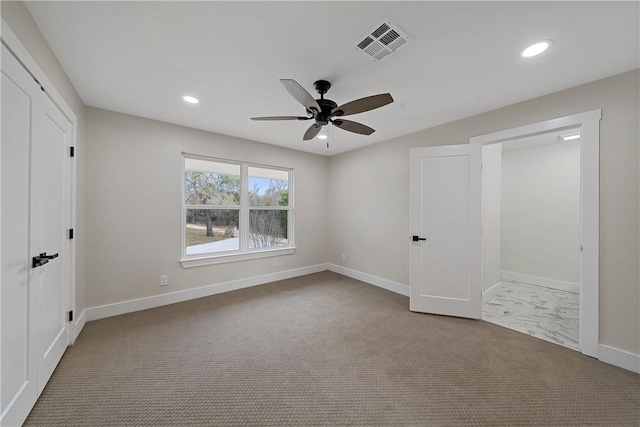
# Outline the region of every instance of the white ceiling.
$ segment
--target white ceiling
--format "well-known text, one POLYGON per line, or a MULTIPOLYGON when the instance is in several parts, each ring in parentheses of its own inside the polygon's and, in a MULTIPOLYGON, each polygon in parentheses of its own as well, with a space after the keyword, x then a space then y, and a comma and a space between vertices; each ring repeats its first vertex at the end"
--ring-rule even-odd
POLYGON ((612 75, 639 67, 639 2, 308 2, 50 2, 26 2, 30 11, 86 105, 325 155, 332 155, 612 75), (304 115, 304 110, 279 83, 280 78, 293 78, 314 95, 313 81, 327 78, 333 85, 326 97, 340 104, 369 95, 390 92, 396 101, 380 109, 348 117, 377 129, 372 136, 356 135, 331 126, 329 130, 330 149, 321 140, 301 141, 309 121, 253 122, 251 116, 304 115), (355 49, 354 43, 384 16, 389 18, 411 37, 413 41, 378 63, 355 49), (526 59, 519 57, 521 50, 540 39, 552 39, 553 47, 538 57, 526 59), (191 106, 180 99, 183 94, 195 95, 202 102, 191 106))

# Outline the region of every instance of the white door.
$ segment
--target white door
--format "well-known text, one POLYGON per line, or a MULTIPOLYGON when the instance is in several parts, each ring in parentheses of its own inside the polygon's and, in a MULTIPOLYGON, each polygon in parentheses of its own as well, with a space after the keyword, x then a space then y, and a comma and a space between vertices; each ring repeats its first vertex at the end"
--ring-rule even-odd
POLYGON ((33 306, 34 294, 30 292, 29 283, 30 268, 29 261, 29 183, 30 143, 32 131, 36 128, 30 119, 34 105, 33 99, 39 97, 40 88, 3 45, 2 49, 1 112, 1 239, 1 313, 1 380, 0 399, 3 425, 19 425, 37 399, 37 371, 34 353, 28 351, 34 347, 35 335, 31 333, 35 313, 28 308, 33 306))
POLYGON ((1 288, 0 295, 1 307, 0 424, 5 425, 20 425, 25 419, 69 343, 68 324, 64 319, 69 305, 68 289, 69 281, 69 242, 65 233, 70 221, 70 170, 67 157, 71 126, 14 56, 2 45, 1 164, 1 288), (33 257, 43 252, 60 255, 33 269, 33 257))
POLYGON ((30 257, 36 257, 44 253, 48 262, 39 267, 31 269, 31 288, 37 297, 35 325, 37 358, 38 364, 38 394, 41 392, 70 342, 68 314, 70 301, 68 293, 69 273, 69 245, 68 230, 70 226, 70 202, 69 198, 70 180, 68 163, 71 159, 68 150, 72 129, 70 123, 47 96, 43 96, 44 112, 40 126, 41 136, 32 140, 31 181, 31 234, 30 257))
POLYGON ((474 145, 454 145, 411 149, 410 162, 410 218, 411 236, 410 261, 410 311, 481 319, 481 147, 474 145))

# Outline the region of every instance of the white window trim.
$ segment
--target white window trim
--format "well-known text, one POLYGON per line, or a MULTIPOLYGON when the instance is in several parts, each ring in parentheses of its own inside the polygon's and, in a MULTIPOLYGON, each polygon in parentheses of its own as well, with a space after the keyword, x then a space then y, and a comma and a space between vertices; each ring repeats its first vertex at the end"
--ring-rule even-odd
MULTIPOLYGON (((181 178, 182 220, 181 246, 182 256, 179 260, 183 268, 187 268, 256 259, 294 254, 296 249, 294 242, 295 219, 294 210, 294 169, 277 166, 199 155, 182 152, 181 178), (240 165, 241 175, 240 198, 240 206, 230 207, 239 210, 240 250, 190 256, 186 255, 186 231, 185 227, 186 221, 186 208, 184 183, 185 169, 185 160, 189 158, 216 162, 220 162, 240 165), (249 249, 249 213, 251 209, 260 210, 285 210, 279 207, 267 206, 249 206, 248 193, 248 167, 268 168, 289 172, 289 218, 287 226, 287 233, 288 245, 268 248, 249 249)), ((215 208, 225 208, 221 206, 215 208)))
POLYGON ((295 253, 296 248, 291 246, 278 248, 265 250, 255 250, 251 252, 246 252, 242 253, 238 252, 229 253, 225 253, 218 255, 208 255, 204 257, 197 257, 180 259, 180 262, 183 268, 190 268, 194 267, 249 260, 262 258, 282 256, 285 255, 291 255, 295 253))

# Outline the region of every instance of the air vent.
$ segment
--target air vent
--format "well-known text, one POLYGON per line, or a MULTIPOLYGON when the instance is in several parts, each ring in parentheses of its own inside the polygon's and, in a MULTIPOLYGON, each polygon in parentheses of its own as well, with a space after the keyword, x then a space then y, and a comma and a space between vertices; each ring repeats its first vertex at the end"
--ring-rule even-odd
POLYGON ((357 41, 355 45, 358 49, 376 60, 380 60, 391 54, 400 47, 412 39, 388 18, 384 18, 374 26, 357 41))

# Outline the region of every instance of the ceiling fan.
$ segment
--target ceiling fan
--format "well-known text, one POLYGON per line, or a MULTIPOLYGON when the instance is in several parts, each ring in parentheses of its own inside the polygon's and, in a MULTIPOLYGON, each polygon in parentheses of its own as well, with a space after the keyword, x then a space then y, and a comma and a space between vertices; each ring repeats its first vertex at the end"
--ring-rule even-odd
POLYGON ((322 80, 314 81, 314 87, 320 95, 320 99, 316 99, 293 79, 281 79, 280 81, 289 93, 306 108, 307 116, 287 116, 253 117, 252 120, 260 121, 281 120, 309 120, 314 119, 314 123, 310 126, 303 136, 303 140, 311 140, 319 133, 322 127, 330 123, 339 128, 351 132, 364 135, 371 135, 375 130, 363 124, 348 120, 344 120, 340 117, 372 110, 393 102, 393 99, 389 93, 375 95, 355 100, 338 106, 334 101, 323 98, 331 86, 330 82, 322 80))

